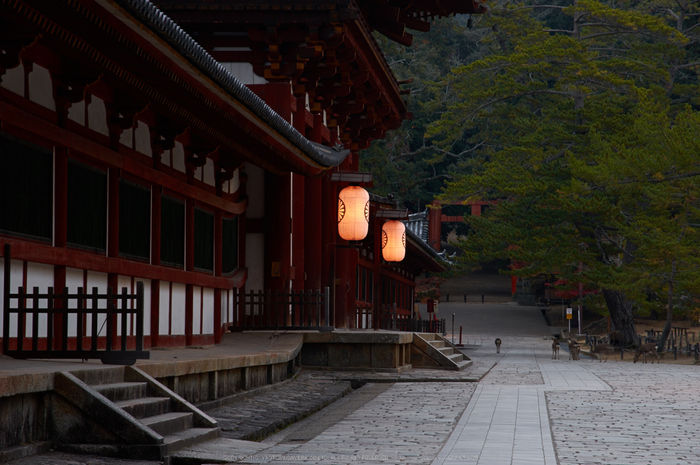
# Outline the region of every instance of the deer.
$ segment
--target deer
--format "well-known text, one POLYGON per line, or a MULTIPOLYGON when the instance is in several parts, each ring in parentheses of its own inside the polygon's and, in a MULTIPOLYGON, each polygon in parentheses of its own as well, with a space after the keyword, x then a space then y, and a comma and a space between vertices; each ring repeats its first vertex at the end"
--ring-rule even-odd
POLYGON ((609 344, 605 343, 599 343, 593 347, 591 353, 598 355, 599 362, 602 362, 602 355, 605 355, 605 360, 607 363, 608 356, 612 353, 616 352, 615 348, 609 344))
POLYGON ((553 340, 552 345, 552 359, 560 359, 559 354, 560 346, 558 338, 554 337, 551 339, 553 340))
MULTIPOLYGON (((646 358, 647 353, 651 354, 657 358, 657 363, 660 363, 660 358, 657 352, 657 348, 655 343, 646 343, 640 345, 637 350, 634 356, 634 363, 636 363, 642 354, 644 360, 643 363, 647 363, 646 358)), ((653 360, 652 358, 651 364, 653 364, 653 360)))
POLYGON ((580 347, 577 342, 577 341, 570 339, 568 340, 569 354, 569 360, 580 360, 580 347))

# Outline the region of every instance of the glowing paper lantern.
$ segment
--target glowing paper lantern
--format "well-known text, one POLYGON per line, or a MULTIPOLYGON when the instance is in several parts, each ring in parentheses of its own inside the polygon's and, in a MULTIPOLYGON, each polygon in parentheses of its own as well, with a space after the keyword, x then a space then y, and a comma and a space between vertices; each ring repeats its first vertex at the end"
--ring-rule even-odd
POLYGON ((345 188, 339 193, 338 204, 338 231, 341 238, 350 241, 356 241, 364 239, 367 236, 369 223, 369 195, 367 191, 361 187, 357 186, 350 186, 345 188))
POLYGON ((399 262, 403 260, 405 256, 406 246, 406 238, 405 225, 400 221, 392 220, 384 223, 382 227, 382 255, 385 260, 391 262, 399 262))

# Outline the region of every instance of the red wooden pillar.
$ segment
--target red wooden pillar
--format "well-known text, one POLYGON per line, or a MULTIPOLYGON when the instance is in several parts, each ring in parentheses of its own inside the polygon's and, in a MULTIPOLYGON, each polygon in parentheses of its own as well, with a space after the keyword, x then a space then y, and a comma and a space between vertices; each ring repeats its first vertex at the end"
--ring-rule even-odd
POLYGON ((279 176, 271 173, 266 173, 265 184, 266 188, 265 229, 265 257, 266 289, 279 291, 288 289, 288 285, 291 271, 290 254, 291 212, 290 207, 291 183, 291 175, 287 174, 279 176))
POLYGON ((481 209, 482 205, 481 203, 475 203, 471 204, 471 215, 474 216, 480 217, 481 216, 482 208, 481 209))
POLYGON ((54 198, 55 202, 54 227, 54 247, 63 248, 67 246, 67 193, 68 183, 67 179, 68 161, 68 149, 57 147, 55 151, 55 173, 54 198))
MULTIPOLYGON (((291 184, 292 182, 292 209, 291 213, 292 221, 291 227, 292 233, 292 255, 291 270, 292 288, 295 290, 304 290, 306 285, 306 255, 305 251, 306 217, 306 203, 307 199, 305 195, 306 187, 306 177, 296 174, 292 174, 291 184)), ((308 111, 306 109, 304 96, 290 100, 293 104, 293 127, 303 135, 306 136, 308 127, 307 120, 308 111)))
POLYGON ((292 100, 294 106, 292 110, 293 118, 292 122, 293 126, 298 132, 304 136, 307 136, 307 124, 306 117, 308 112, 305 107, 305 97, 300 97, 292 100))
MULTIPOLYGON (((222 248, 223 244, 222 233, 222 212, 218 209, 214 214, 214 274, 218 277, 222 276, 222 248)), ((214 291, 214 340, 215 344, 220 344, 223 332, 221 309, 221 289, 217 287, 214 291)))
MULTIPOLYGON (((108 224, 107 255, 111 258, 119 258, 119 213, 120 203, 119 199, 120 183, 120 173, 118 168, 110 168, 108 171, 108 224)), ((113 328, 112 335, 113 345, 112 349, 120 349, 120 339, 118 336, 118 320, 117 315, 114 315, 112 321, 113 328)), ((107 279, 107 283, 114 293, 118 292, 118 273, 109 273, 107 279)))
MULTIPOLYGON (((305 286, 308 289, 322 289, 322 270, 323 226, 324 218, 323 213, 322 190, 322 181, 318 179, 306 179, 305 184, 304 196, 305 204, 305 215, 304 242, 303 246, 304 254, 305 286)), ((336 219, 327 219, 324 221, 331 221, 337 224, 336 219)))
MULTIPOLYGON (((185 208, 186 239, 185 242, 185 269, 189 272, 194 272, 194 201, 187 198, 185 208)), ((185 345, 189 346, 194 344, 193 335, 193 284, 187 283, 185 291, 185 345)))
MULTIPOLYGON (((247 215, 243 214, 238 216, 238 266, 242 268, 247 268, 246 244, 247 222, 247 215)), ((246 279, 242 281, 240 286, 236 291, 238 295, 234 294, 234 299, 232 304, 234 308, 232 317, 235 325, 240 325, 241 323, 237 318, 238 313, 243 311, 244 307, 244 304, 239 305, 238 297, 244 298, 245 294, 245 282, 248 280, 246 275, 246 279)), ((247 176, 242 172, 241 179, 240 194, 242 197, 247 195, 247 176)))
MULTIPOLYGON (((151 261, 152 265, 160 265, 161 259, 161 194, 159 186, 153 186, 151 193, 152 206, 151 217, 151 242, 152 246, 151 253, 151 261)), ((151 313, 150 324, 150 337, 151 347, 158 347, 160 340, 159 328, 160 312, 160 280, 154 278, 151 282, 151 294, 150 309, 151 313)))
POLYGON ((293 289, 298 290, 304 290, 306 265, 304 248, 305 244, 305 198, 306 180, 303 176, 296 174, 292 174, 292 222, 291 226, 292 230, 292 252, 291 275, 293 289))
POLYGON ((322 181, 321 210, 322 253, 321 262, 321 288, 329 287, 331 294, 331 302, 330 321, 326 325, 333 326, 337 325, 336 310, 336 276, 335 265, 336 261, 335 252, 335 246, 338 238, 337 233, 337 198, 338 192, 334 183, 330 181, 330 176, 325 176, 322 181))
MULTIPOLYGON (((306 289, 320 289, 324 288, 322 276, 323 264, 323 227, 326 222, 337 226, 337 217, 330 218, 326 216, 326 210, 324 210, 324 197, 323 188, 324 180, 309 178, 305 180, 304 199, 305 206, 304 229, 304 259, 305 285, 306 289)), ((307 133, 312 142, 323 143, 323 124, 322 115, 313 115, 313 125, 307 133)), ((301 101, 301 108, 305 108, 305 102, 301 101)))
POLYGON ((382 223, 376 217, 370 220, 374 238, 373 247, 374 282, 374 294, 372 312, 372 328, 375 330, 381 329, 380 320, 383 302, 382 301, 382 270, 381 257, 382 223))
MULTIPOLYGON (((54 196, 55 201, 54 208, 54 247, 61 248, 65 248, 67 244, 67 192, 68 184, 67 179, 68 153, 68 149, 64 148, 56 148, 54 161, 55 165, 54 196)), ((60 314, 55 314, 53 318, 53 326, 54 330, 53 339, 53 349, 59 349, 62 343, 63 325, 63 316, 60 314)), ((66 283, 66 266, 60 265, 54 266, 54 288, 56 293, 63 293, 66 283)), ((57 307, 63 305, 60 300, 56 302, 57 307)))
POLYGON ((436 202, 434 202, 428 209, 429 232, 428 235, 428 244, 439 253, 441 249, 441 220, 442 210, 440 204, 436 202))
POLYGON ((355 300, 356 270, 358 258, 358 249, 354 248, 337 248, 336 253, 337 260, 336 265, 336 271, 337 275, 336 284, 336 315, 335 328, 346 328, 350 327, 350 319, 355 318, 355 300))

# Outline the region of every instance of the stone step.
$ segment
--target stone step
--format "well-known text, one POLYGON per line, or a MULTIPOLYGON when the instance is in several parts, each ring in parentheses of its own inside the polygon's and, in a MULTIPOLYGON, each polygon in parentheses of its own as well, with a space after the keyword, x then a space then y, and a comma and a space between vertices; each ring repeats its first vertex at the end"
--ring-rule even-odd
POLYGON ((141 419, 146 417, 150 417, 166 413, 170 411, 171 402, 169 397, 143 397, 135 399, 129 399, 115 402, 116 405, 137 419, 141 419))
POLYGON ((458 362, 457 361, 458 371, 461 371, 472 365, 472 360, 469 360, 465 359, 458 362))
POLYGON ((219 428, 189 428, 189 429, 169 434, 164 437, 165 455, 170 455, 177 451, 219 437, 219 428))
POLYGON ((193 423, 193 414, 190 412, 170 412, 141 419, 142 423, 152 429, 160 435, 165 436, 181 432, 185 430, 192 429, 193 423))
POLYGON ((147 396, 147 382, 121 382, 119 383, 103 384, 90 386, 94 389, 113 402, 115 402, 143 397, 147 396))
POLYGON ((455 353, 455 349, 451 347, 444 347, 437 349, 446 356, 448 356, 448 357, 455 353))

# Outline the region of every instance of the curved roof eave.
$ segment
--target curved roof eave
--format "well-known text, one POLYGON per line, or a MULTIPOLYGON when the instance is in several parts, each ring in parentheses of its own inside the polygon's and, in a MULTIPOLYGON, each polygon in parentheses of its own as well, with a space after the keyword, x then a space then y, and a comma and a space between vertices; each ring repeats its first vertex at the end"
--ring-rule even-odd
POLYGON ((439 270, 433 270, 436 271, 444 271, 448 269, 445 263, 441 256, 427 244, 417 235, 407 228, 406 231, 407 239, 413 243, 426 255, 434 261, 439 270))
POLYGON ((148 0, 113 0, 116 2, 169 44, 179 53, 224 90, 241 103, 299 150, 312 161, 326 169, 336 167, 350 154, 350 150, 333 148, 314 143, 307 139, 234 76, 230 73, 176 23, 148 0))

